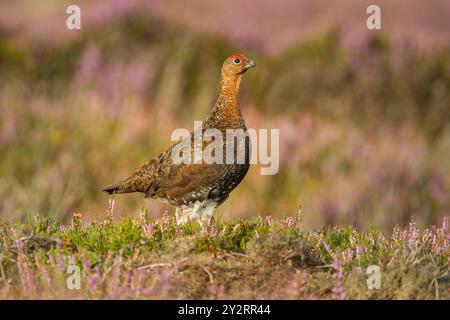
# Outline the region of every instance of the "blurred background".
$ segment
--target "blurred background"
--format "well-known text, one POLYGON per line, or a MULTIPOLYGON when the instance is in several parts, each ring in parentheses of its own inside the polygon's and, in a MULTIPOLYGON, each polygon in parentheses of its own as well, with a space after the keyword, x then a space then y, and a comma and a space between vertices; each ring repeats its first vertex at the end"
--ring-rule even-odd
MULTIPOLYGON (((38 213, 66 221, 79 211, 86 220, 104 215, 109 197, 100 191, 102 187, 127 176, 152 157, 171 145, 170 134, 174 128, 193 128, 193 119, 204 119, 217 96, 220 65, 232 53, 243 53, 257 61, 258 67, 245 74, 240 94, 240 105, 249 128, 280 128, 280 172, 274 176, 261 176, 258 166, 252 166, 247 177, 218 210, 223 219, 271 215, 276 218, 295 215, 301 205, 304 225, 308 228, 329 224, 354 226, 364 230, 373 225, 387 231, 395 225, 404 225, 413 217, 421 225, 435 224, 450 213, 450 34, 450 1, 345 1, 291 0, 209 1, 205 0, 177 1, 68 1, 54 0, 38 1, 2 0, 0 4, 0 215, 12 220, 23 219, 38 213), (382 30, 371 31, 366 28, 366 8, 370 3, 381 6, 382 30), (66 7, 74 3, 81 7, 82 30, 66 30, 66 7)), ((115 214, 135 217, 143 208, 156 218, 169 208, 155 200, 144 200, 142 194, 116 195, 115 214)))

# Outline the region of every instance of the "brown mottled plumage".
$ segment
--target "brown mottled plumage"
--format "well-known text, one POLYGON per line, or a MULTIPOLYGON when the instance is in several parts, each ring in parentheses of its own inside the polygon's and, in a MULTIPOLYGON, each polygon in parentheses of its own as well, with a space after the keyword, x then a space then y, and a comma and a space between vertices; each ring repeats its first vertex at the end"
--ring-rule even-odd
MULTIPOLYGON (((236 137, 234 141, 236 148, 234 155, 234 160, 240 147, 245 154, 245 161, 241 164, 236 163, 230 164, 205 164, 175 164, 172 160, 172 150, 180 141, 145 164, 130 177, 116 184, 107 187, 102 190, 110 194, 117 193, 144 192, 147 197, 163 200, 177 207, 177 222, 182 223, 195 219, 202 219, 211 217, 216 207, 226 200, 229 194, 243 179, 249 168, 250 143, 248 137, 236 137)), ((250 68, 256 65, 253 61, 242 55, 234 55, 225 60, 221 70, 220 93, 211 112, 203 123, 203 132, 207 129, 219 129, 225 139, 227 129, 242 129, 245 133, 247 129, 238 104, 237 97, 242 75, 250 68)), ((203 140, 203 149, 211 142, 203 140)), ((193 140, 194 132, 190 132, 190 137, 184 138, 193 140)), ((225 160, 225 140, 222 146, 225 160)), ((193 150, 194 143, 191 144, 193 150)))

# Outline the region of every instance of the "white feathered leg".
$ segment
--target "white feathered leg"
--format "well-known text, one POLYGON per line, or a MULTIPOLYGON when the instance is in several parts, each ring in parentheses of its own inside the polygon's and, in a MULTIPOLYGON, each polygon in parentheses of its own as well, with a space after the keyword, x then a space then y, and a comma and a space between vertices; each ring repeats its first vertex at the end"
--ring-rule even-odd
POLYGON ((203 201, 198 201, 192 204, 188 205, 184 205, 176 208, 176 214, 175 212, 176 221, 177 225, 188 223, 188 222, 198 220, 199 224, 200 223, 207 221, 209 222, 217 206, 217 203, 211 200, 207 200, 203 201))

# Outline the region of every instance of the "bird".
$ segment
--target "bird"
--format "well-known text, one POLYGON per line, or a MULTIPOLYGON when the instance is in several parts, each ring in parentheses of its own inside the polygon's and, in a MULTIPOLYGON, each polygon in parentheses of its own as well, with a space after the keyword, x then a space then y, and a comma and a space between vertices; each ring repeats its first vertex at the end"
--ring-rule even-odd
MULTIPOLYGON (((211 221, 216 208, 226 200, 231 192, 237 187, 247 174, 250 166, 250 156, 251 146, 246 125, 238 103, 238 94, 243 74, 256 65, 255 61, 242 54, 233 54, 226 59, 221 67, 220 84, 219 94, 209 114, 203 122, 201 128, 190 132, 187 136, 174 144, 165 151, 154 157, 142 166, 131 176, 102 190, 109 194, 117 194, 137 192, 145 193, 143 197, 157 199, 175 206, 175 216, 177 224, 183 224, 196 220, 200 222, 211 221), (212 163, 203 161, 198 163, 174 161, 173 152, 184 143, 190 143, 190 152, 196 148, 195 134, 204 133, 208 130, 214 130, 221 133, 224 138, 229 130, 241 131, 245 135, 234 135, 232 141, 222 141, 213 154, 217 153, 219 161, 212 163), (237 147, 231 149, 231 161, 225 161, 230 143, 237 147), (239 158, 243 154, 245 158, 239 158)), ((203 140, 200 143, 203 151, 212 141, 203 140)))

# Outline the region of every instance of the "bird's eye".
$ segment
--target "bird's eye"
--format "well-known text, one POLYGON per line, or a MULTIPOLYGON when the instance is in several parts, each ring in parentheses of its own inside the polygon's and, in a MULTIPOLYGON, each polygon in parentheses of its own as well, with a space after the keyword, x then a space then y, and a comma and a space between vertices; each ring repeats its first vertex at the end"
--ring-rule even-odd
POLYGON ((240 64, 241 62, 241 60, 237 58, 236 59, 235 58, 233 62, 236 64, 240 64))

